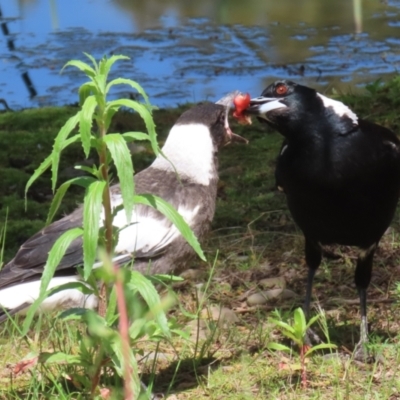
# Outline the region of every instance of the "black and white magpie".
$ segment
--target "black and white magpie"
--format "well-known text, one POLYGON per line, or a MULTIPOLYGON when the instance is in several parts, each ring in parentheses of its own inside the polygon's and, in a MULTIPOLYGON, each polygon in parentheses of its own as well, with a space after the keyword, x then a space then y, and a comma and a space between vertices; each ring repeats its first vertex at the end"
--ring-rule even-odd
POLYGON ((268 86, 259 97, 251 99, 247 112, 255 115, 282 134, 285 139, 277 160, 276 173, 276 182, 286 195, 288 206, 294 220, 303 232, 305 239, 305 256, 308 267, 308 274, 305 304, 305 311, 308 317, 314 275, 320 264, 322 254, 321 245, 332 244, 355 246, 361 248, 355 272, 355 283, 360 296, 361 318, 360 342, 356 348, 356 358, 365 360, 367 353, 363 344, 367 342, 367 291, 371 278, 374 253, 382 236, 392 221, 400 194, 400 141, 394 133, 383 127, 360 118, 343 103, 328 98, 310 88, 282 79, 268 86))
MULTIPOLYGON (((160 155, 148 168, 135 175, 135 186, 137 194, 149 193, 160 197, 169 202, 181 214, 192 229, 199 240, 203 239, 210 227, 214 215, 216 200, 218 176, 218 149, 232 141, 245 140, 232 132, 228 124, 228 104, 232 99, 227 95, 227 100, 221 99, 220 104, 204 103, 193 107, 182 114, 170 131, 162 150, 166 158, 160 155)), ((128 225, 123 210, 117 212, 113 224, 120 229, 114 259, 115 263, 126 263, 134 259, 133 268, 142 272, 155 273, 169 273, 179 271, 186 267, 195 253, 169 219, 150 207, 139 204, 135 206, 132 222, 128 225)), ((49 252, 55 242, 66 230, 82 226, 83 212, 80 206, 74 212, 47 226, 26 241, 20 248, 15 256, 0 272, 0 310, 0 322, 7 318, 4 308, 11 315, 26 308, 38 297, 41 275, 49 252)), ((77 267, 81 265, 83 260, 82 239, 79 238, 72 242, 65 255, 58 266, 49 288, 78 280, 77 267)), ((47 298, 41 305, 41 311, 71 307, 96 307, 97 299, 93 296, 87 297, 76 289, 62 290, 47 298)), ((111 187, 112 207, 115 208, 122 204, 119 184, 111 187)))

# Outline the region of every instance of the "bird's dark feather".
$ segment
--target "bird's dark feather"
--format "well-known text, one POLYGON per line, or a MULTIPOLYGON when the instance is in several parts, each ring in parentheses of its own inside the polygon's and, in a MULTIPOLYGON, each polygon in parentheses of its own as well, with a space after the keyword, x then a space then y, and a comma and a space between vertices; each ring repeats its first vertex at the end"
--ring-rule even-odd
POLYGON ((362 249, 357 260, 355 279, 360 298, 361 324, 360 341, 354 358, 364 361, 370 357, 363 346, 367 340, 366 291, 370 282, 374 252, 381 238, 394 216, 400 193, 400 141, 394 133, 383 127, 359 118, 346 105, 317 94, 315 90, 287 81, 278 81, 263 91, 264 103, 272 102, 269 107, 262 107, 263 99, 257 98, 252 106, 252 113, 258 112, 259 119, 277 129, 285 138, 277 163, 275 175, 277 185, 284 190, 291 215, 305 236, 305 256, 308 267, 306 298, 304 307, 307 317, 309 314, 313 279, 322 257, 321 244, 338 244, 356 246, 362 249))

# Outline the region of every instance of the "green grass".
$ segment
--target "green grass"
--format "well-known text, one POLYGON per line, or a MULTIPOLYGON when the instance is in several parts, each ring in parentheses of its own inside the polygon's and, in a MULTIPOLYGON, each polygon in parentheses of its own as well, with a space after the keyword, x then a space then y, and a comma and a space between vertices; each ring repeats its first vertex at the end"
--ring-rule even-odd
MULTIPOLYGON (((171 393, 178 399, 392 399, 400 397, 399 368, 400 357, 398 304, 400 298, 396 283, 400 281, 400 221, 398 213, 389 232, 385 235, 376 256, 372 283, 368 292, 369 304, 368 314, 371 325, 371 346, 385 361, 363 366, 346 359, 324 358, 322 354, 313 354, 307 365, 309 384, 307 390, 301 387, 298 356, 266 351, 269 341, 291 345, 267 321, 271 311, 278 307, 287 317, 303 301, 306 272, 303 254, 303 238, 287 211, 284 195, 274 189, 274 166, 282 138, 255 121, 251 127, 232 126, 234 130, 250 139, 248 146, 232 145, 222 150, 220 158, 221 181, 219 185, 217 210, 211 234, 205 246, 209 263, 194 262, 194 267, 205 270, 205 278, 176 286, 179 303, 169 312, 180 328, 189 329, 191 340, 176 339, 171 343, 162 343, 159 348, 148 340, 140 344, 143 355, 157 351, 163 355, 157 362, 149 361, 141 363, 144 382, 154 381, 156 390, 171 393), (284 275, 287 288, 298 294, 297 298, 269 303, 259 308, 246 306, 245 294, 258 291, 260 279, 284 275), (220 305, 235 310, 238 321, 225 328, 205 317, 201 322, 194 322, 182 309, 192 313, 199 312, 197 284, 206 282, 215 259, 215 265, 202 309, 220 305)), ((0 184, 0 226, 8 213, 5 259, 12 257, 19 245, 44 224, 51 194, 48 176, 39 181, 28 195, 28 213, 24 212, 23 197, 24 185, 36 166, 49 152, 54 136, 66 119, 77 111, 71 108, 54 108, 0 114, 0 175, 5 177, 0 184)), ((29 333, 28 339, 22 339, 9 322, 1 328, 0 399, 74 399, 85 398, 85 394, 79 394, 78 384, 67 379, 74 366, 61 365, 50 369, 38 365, 16 375, 11 372, 17 362, 41 350, 52 351, 58 347, 73 352, 76 345, 76 326, 55 321, 51 316, 29 333)), ((350 356, 359 334, 359 311, 357 295, 353 284, 355 252, 348 248, 333 248, 339 259, 325 259, 315 278, 314 298, 326 311, 330 338, 338 347, 340 354, 350 356)), ((364 95, 343 94, 339 97, 357 113, 396 131, 400 128, 400 84, 397 78, 382 87, 374 83, 364 95)), ((188 105, 177 109, 156 111, 154 116, 161 142, 178 116, 188 105)), ((112 131, 141 130, 142 126, 138 119, 127 113, 117 115, 112 131)), ((83 161, 81 151, 70 149, 62 160, 61 181, 71 173, 69 166, 83 161)), ((149 150, 134 156, 137 170, 146 167, 154 158, 149 150)), ((61 212, 71 211, 81 198, 81 193, 77 190, 69 195, 61 212)), ((103 382, 104 387, 119 386, 116 380, 103 382)))

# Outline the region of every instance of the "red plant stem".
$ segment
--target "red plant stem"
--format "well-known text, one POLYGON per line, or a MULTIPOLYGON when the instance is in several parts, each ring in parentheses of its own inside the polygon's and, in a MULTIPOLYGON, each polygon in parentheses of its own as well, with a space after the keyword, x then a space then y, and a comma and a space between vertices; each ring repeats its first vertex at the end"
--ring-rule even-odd
MULTIPOLYGON (((130 357, 129 324, 127 311, 123 287, 123 280, 118 265, 114 265, 115 281, 117 300, 117 304, 119 315, 119 331, 121 339, 122 351, 124 359, 123 373, 124 377, 124 400, 135 400, 135 394, 133 391, 133 371, 130 362, 130 357)), ((113 249, 112 213, 111 206, 111 198, 109 188, 109 180, 107 160, 107 151, 106 146, 103 141, 102 147, 99 152, 99 157, 101 168, 101 173, 102 177, 107 184, 103 193, 103 202, 105 221, 104 220, 105 232, 105 242, 106 252, 111 258, 113 249)), ((107 308, 107 289, 106 284, 102 282, 100 290, 99 308, 98 311, 101 316, 105 316, 107 308)), ((104 125, 99 124, 99 131, 100 137, 104 137, 106 130, 104 125)))
POLYGON ((123 374, 124 376, 124 400, 134 400, 135 398, 133 391, 133 374, 134 372, 131 364, 129 355, 130 353, 129 328, 129 323, 125 299, 123 287, 122 275, 120 273, 118 265, 114 265, 114 270, 116 278, 115 284, 116 288, 117 302, 118 311, 119 315, 119 331, 121 339, 122 349, 124 360, 123 374))
POLYGON ((104 352, 102 348, 98 348, 94 364, 96 365, 96 369, 95 372, 91 378, 92 383, 91 386, 91 398, 95 398, 96 391, 100 381, 101 371, 104 364, 104 360, 102 361, 103 356, 104 352))
POLYGON ((307 375, 305 359, 306 347, 307 346, 303 345, 300 350, 301 369, 301 381, 303 389, 306 389, 307 387, 307 375))

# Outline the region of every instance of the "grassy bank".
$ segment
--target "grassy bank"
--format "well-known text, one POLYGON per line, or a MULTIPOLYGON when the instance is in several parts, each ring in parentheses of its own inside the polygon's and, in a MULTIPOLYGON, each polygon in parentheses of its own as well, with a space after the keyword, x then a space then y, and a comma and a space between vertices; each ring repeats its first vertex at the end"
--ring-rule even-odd
MULTIPOLYGON (((303 239, 287 211, 284 196, 274 188, 274 164, 282 138, 255 121, 251 127, 232 126, 233 130, 251 140, 247 146, 232 145, 222 150, 220 158, 220 180, 217 210, 212 232, 205 246, 209 263, 194 262, 193 267, 199 269, 175 289, 180 302, 170 313, 180 326, 189 331, 192 340, 167 343, 156 349, 151 343, 143 343, 144 354, 156 351, 161 354, 157 362, 149 361, 142 363, 144 382, 154 379, 155 388, 179 399, 332 399, 399 398, 400 384, 397 378, 400 353, 398 330, 400 290, 396 287, 400 280, 399 219, 398 215, 382 241, 376 257, 372 282, 369 292, 369 319, 372 330, 371 341, 380 361, 370 365, 359 365, 346 358, 327 358, 320 354, 314 355, 307 364, 309 384, 307 389, 301 388, 298 357, 269 351, 265 348, 271 341, 287 343, 267 321, 271 311, 277 307, 286 314, 303 300, 306 271, 303 258, 303 239), (261 279, 277 277, 296 295, 286 300, 276 299, 258 308, 247 306, 246 298, 259 290, 261 279), (202 319, 193 321, 181 309, 194 313, 199 307, 199 298, 204 301, 202 319), (234 312, 234 317, 217 317, 214 312, 218 306, 234 312), (210 284, 203 290, 211 274, 210 284)), ((64 107, 0 114, 0 223, 2 227, 8 212, 5 254, 5 261, 11 258, 21 243, 43 226, 52 196, 48 176, 41 178, 28 193, 28 207, 25 213, 23 197, 25 184, 36 167, 50 151, 54 137, 67 118, 77 111, 72 107, 64 107)), ((80 398, 78 383, 68 380, 70 366, 62 365, 56 369, 35 368, 15 375, 14 365, 39 349, 50 351, 62 343, 66 349, 73 348, 73 328, 47 318, 23 341, 10 323, 1 328, 0 398, 11 399, 80 398)), ((349 248, 335 248, 336 259, 324 261, 316 277, 313 296, 326 311, 331 341, 338 346, 340 354, 349 356, 358 338, 358 301, 353 282, 355 253, 349 248)), ((371 85, 365 95, 342 94, 338 96, 359 115, 399 132, 400 85, 395 79, 384 86, 371 85)), ((175 109, 155 111, 154 116, 160 141, 164 140, 175 120, 187 106, 175 109)), ((82 162, 83 156, 78 146, 67 149, 60 166, 60 181, 72 178, 75 171, 71 166, 82 162)), ((142 129, 140 120, 130 113, 116 115, 112 132, 136 131, 142 129)), ((154 159, 148 148, 134 147, 133 151, 136 170, 144 168, 154 159)), ((82 193, 76 188, 66 199, 60 213, 71 211, 81 199, 82 193)))

